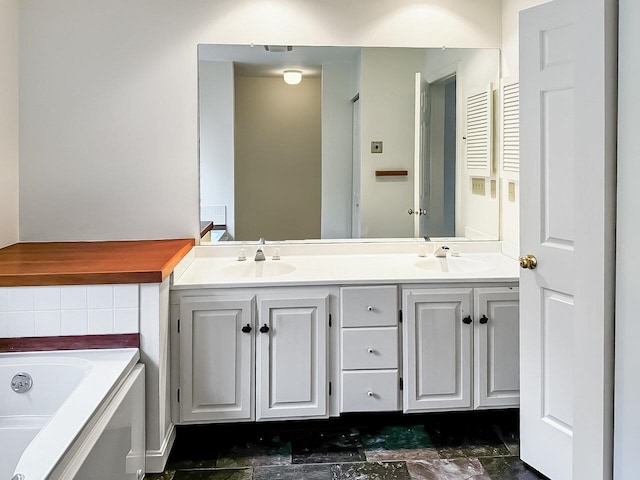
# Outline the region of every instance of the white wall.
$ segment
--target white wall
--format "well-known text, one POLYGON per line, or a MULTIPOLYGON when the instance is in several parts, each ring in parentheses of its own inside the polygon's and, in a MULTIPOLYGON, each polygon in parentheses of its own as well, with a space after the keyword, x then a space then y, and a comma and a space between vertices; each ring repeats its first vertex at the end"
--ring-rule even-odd
POLYGON ((640 74, 640 58, 637 51, 640 40, 638 21, 640 17, 640 3, 635 0, 619 0, 619 59, 618 109, 617 212, 616 319, 615 398, 614 463, 615 479, 635 478, 637 474, 637 457, 640 446, 640 412, 637 407, 640 403, 640 351, 637 346, 640 335, 640 323, 638 319, 638 272, 640 268, 640 260, 637 254, 638 239, 640 235, 640 218, 636 209, 640 203, 640 193, 635 182, 640 178, 639 150, 637 140, 640 123, 640 92, 637 79, 640 74))
POLYGON ((226 221, 227 230, 233 237, 235 232, 234 220, 235 214, 234 191, 234 70, 232 62, 199 61, 199 72, 200 146, 200 191, 201 219, 221 224, 209 210, 218 207, 226 206, 226 221))
POLYGON ((330 0, 322 2, 311 0, 233 0, 180 2, 162 0, 131 2, 124 0, 24 0, 20 2, 20 238, 26 241, 123 239, 198 236, 197 86, 197 43, 313 44, 414 46, 495 47, 500 46, 501 0, 440 0, 379 2, 330 0))
POLYGON ((0 248, 9 245, 18 241, 18 62, 18 0, 0 0, 0 93, 0 149, 0 248))
POLYGON ((374 48, 362 50, 361 57, 360 104, 361 114, 361 190, 360 213, 362 237, 413 237, 413 217, 407 214, 408 209, 413 207, 414 161, 414 95, 415 73, 421 70, 424 60, 424 51, 419 49, 383 49, 374 48), (375 170, 403 170, 408 170, 408 176, 390 177, 375 177, 375 170), (371 153, 371 141, 383 141, 383 153, 371 153))
POLYGON ((352 99, 357 92, 352 88, 357 67, 354 63, 336 62, 323 64, 322 77, 322 189, 321 222, 321 238, 351 238, 352 168, 352 99))

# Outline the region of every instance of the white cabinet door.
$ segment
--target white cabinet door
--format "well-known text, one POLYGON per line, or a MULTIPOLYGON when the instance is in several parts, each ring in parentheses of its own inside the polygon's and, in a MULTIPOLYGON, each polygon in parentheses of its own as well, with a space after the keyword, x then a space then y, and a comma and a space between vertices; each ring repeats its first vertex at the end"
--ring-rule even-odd
POLYGON ((299 296, 293 291, 288 295, 260 295, 258 305, 256 385, 257 398, 256 411, 257 420, 293 418, 328 417, 327 399, 328 387, 327 349, 328 327, 328 295, 312 296, 305 295, 299 296))
POLYGON ((474 296, 474 409, 484 408, 518 406, 519 402, 519 312, 518 289, 505 287, 475 288, 474 296))
POLYGON ((182 298, 180 310, 180 403, 181 421, 192 422, 254 420, 254 324, 253 320, 254 304, 253 295, 235 298, 195 297, 182 298))
POLYGON ((404 389, 403 393, 404 411, 409 412, 471 408, 471 367, 472 309, 473 290, 469 288, 452 288, 450 289, 420 289, 403 291, 403 310, 406 318, 403 325, 404 350, 403 355, 404 389))

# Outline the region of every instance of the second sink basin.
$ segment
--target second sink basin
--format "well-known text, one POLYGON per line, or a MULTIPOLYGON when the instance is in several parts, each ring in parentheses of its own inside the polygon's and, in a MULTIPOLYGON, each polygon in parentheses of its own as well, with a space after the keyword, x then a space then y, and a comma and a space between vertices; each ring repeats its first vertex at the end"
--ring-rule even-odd
POLYGON ((224 273, 235 277, 246 278, 258 278, 271 277, 283 275, 290 273, 296 270, 295 266, 285 262, 277 261, 266 261, 256 262, 252 260, 241 262, 239 262, 223 267, 224 273))
POLYGON ((476 273, 485 271, 490 269, 491 265, 487 262, 479 260, 462 257, 453 257, 449 256, 441 258, 431 257, 419 261, 415 263, 415 266, 422 269, 447 273, 476 273))

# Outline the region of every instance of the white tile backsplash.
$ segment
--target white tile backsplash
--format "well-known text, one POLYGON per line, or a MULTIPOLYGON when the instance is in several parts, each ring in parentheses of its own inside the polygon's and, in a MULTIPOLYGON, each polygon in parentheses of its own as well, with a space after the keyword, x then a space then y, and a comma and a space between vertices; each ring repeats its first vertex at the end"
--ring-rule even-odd
POLYGON ((114 327, 115 333, 134 333, 138 332, 139 324, 139 316, 138 309, 114 309, 114 327))
POLYGON ((200 217, 202 221, 211 221, 217 225, 221 225, 226 224, 226 213, 227 209, 226 205, 202 205, 200 212, 200 217))
POLYGON ((78 286, 6 287, 0 288, 0 338, 14 337, 133 333, 139 332, 140 284, 128 284, 126 285, 98 285, 78 286))
POLYGON ((30 287, 16 287, 8 289, 8 306, 7 311, 11 312, 22 311, 34 311, 34 289, 30 287))
POLYGON ((61 323, 61 314, 60 310, 53 310, 49 311, 35 311, 35 336, 58 336, 62 334, 61 323))
POLYGON ((9 311, 8 310, 8 294, 9 288, 0 288, 0 313, 9 311))
POLYGON ((62 328, 61 335, 88 335, 88 312, 85 310, 62 310, 62 328))
POLYGON ((136 283, 135 285, 115 285, 113 288, 113 293, 114 299, 113 304, 114 308, 138 308, 139 287, 136 283))
POLYGON ((4 312, 0 312, 0 338, 7 338, 8 336, 8 313, 4 312))
POLYGON ((109 285, 96 285, 87 287, 87 305, 89 309, 98 309, 113 308, 114 287, 109 285))
POLYGON ((61 306, 61 287, 41 287, 39 288, 34 288, 34 308, 36 311, 53 310, 60 310, 61 306))
POLYGON ((8 328, 7 337, 26 337, 35 336, 35 315, 33 311, 26 312, 26 311, 8 312, 8 328))
POLYGON ((61 287, 61 307, 63 310, 82 309, 87 309, 87 286, 67 286, 65 287, 61 287))
POLYGON ((114 311, 111 309, 94 309, 88 311, 88 334, 107 334, 114 333, 114 311))

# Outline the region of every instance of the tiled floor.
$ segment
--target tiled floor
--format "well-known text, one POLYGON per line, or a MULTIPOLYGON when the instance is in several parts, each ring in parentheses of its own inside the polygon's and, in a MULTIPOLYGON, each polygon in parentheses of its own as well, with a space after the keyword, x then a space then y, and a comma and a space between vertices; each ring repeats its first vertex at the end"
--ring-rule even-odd
POLYGON ((159 475, 146 475, 147 480, 443 480, 473 479, 478 480, 536 480, 545 478, 522 463, 518 457, 518 420, 516 411, 475 412, 417 415, 359 415, 321 421, 219 425, 178 427, 177 438, 165 472, 159 475))

